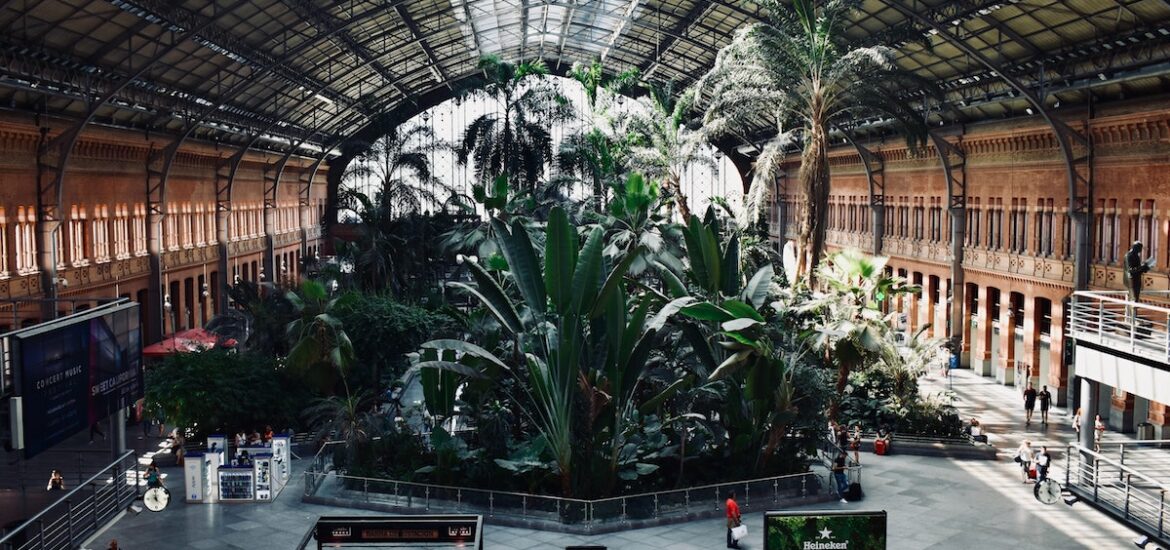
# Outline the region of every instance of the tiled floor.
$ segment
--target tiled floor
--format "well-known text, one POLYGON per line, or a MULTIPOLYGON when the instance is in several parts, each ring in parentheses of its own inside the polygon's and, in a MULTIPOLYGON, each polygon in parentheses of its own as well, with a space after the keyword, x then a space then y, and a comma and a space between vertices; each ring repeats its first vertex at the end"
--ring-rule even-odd
MULTIPOLYGON (((1048 428, 1034 424, 1025 431, 1016 391, 963 371, 951 381, 965 416, 978 415, 987 425, 1000 452, 1000 461, 958 461, 927 457, 862 455, 862 481, 867 497, 860 503, 823 505, 818 508, 888 510, 890 550, 941 549, 1130 549, 1136 533, 1085 505, 1042 505, 1032 497, 1031 485, 1022 485, 1016 465, 1007 458, 1023 436, 1058 447, 1073 436, 1063 410, 1054 411, 1048 428)), ((89 548, 104 548, 110 538, 118 538, 123 547, 135 549, 172 548, 216 548, 293 549, 321 514, 370 514, 371 512, 303 504, 298 499, 302 484, 296 476, 292 485, 272 504, 190 505, 178 501, 162 512, 126 516, 90 543, 89 548)), ((723 519, 709 519, 674 525, 586 537, 487 525, 485 529, 486 548, 500 550, 559 548, 576 544, 594 544, 626 550, 670 548, 679 550, 722 548, 725 536, 723 519)), ((761 548, 762 514, 744 517, 752 532, 742 548, 761 548)), ((924 381, 924 390, 931 391, 941 380, 924 381)), ((1061 460, 1055 460, 1052 476, 1059 476, 1061 460)))

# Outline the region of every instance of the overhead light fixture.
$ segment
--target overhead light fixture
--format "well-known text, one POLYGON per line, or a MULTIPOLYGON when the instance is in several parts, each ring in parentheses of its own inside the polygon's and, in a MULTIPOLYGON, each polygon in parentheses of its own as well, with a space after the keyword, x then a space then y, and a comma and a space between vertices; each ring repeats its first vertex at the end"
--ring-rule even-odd
POLYGON ((1099 80, 1103 81, 1107 80, 1108 76, 1104 73, 1098 73, 1097 78, 1098 76, 1099 80))
POLYGON ((333 100, 319 94, 314 94, 314 97, 319 100, 325 103, 330 104, 334 104, 333 100))
POLYGON ((1033 115, 1034 113, 1033 109, 1031 107, 1027 107, 1029 108, 1026 108, 1026 113, 1029 115, 1033 115))
POLYGON ((1060 107, 1061 103, 1059 100, 1056 100, 1053 104, 1053 108, 1055 109, 1060 107))

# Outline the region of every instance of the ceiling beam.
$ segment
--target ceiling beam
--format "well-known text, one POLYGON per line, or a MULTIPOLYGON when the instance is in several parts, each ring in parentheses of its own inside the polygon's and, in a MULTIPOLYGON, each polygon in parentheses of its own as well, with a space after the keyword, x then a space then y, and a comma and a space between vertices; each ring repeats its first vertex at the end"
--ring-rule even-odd
POLYGON ((437 56, 420 30, 415 20, 411 17, 409 13, 402 5, 394 7, 396 12, 427 57, 437 82, 450 86, 448 77, 439 61, 437 56))

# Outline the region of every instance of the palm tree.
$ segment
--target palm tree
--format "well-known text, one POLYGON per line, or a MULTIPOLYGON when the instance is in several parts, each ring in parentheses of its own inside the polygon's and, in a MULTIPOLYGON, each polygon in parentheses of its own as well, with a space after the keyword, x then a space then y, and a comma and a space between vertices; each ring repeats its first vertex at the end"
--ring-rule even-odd
POLYGON ((499 57, 488 55, 480 59, 478 69, 484 73, 487 81, 483 87, 473 91, 470 95, 494 101, 497 106, 496 111, 480 115, 466 129, 457 155, 459 163, 465 165, 469 159, 474 160, 477 181, 486 184, 502 173, 521 182, 524 191, 532 190, 544 172, 545 165, 553 159, 551 126, 571 118, 573 112, 569 103, 545 77, 549 72, 543 61, 524 62, 517 65, 501 61, 499 57))
POLYGON ((686 128, 686 119, 696 97, 689 92, 676 96, 672 82, 662 85, 647 83, 648 96, 638 99, 646 108, 640 112, 636 110, 629 116, 625 129, 630 135, 631 142, 629 165, 632 170, 643 174, 648 178, 661 180, 664 198, 676 205, 683 220, 689 220, 691 213, 687 199, 681 188, 681 178, 690 165, 697 163, 713 166, 714 162, 703 147, 706 143, 703 133, 686 128))
POLYGON ((749 199, 756 217, 774 181, 787 144, 799 137, 803 147, 798 182, 808 201, 800 226, 796 278, 807 277, 810 284, 815 282, 814 268, 824 250, 830 179, 828 159, 828 136, 830 127, 848 127, 852 122, 872 115, 889 119, 914 148, 926 140, 925 120, 905 98, 907 90, 930 89, 923 80, 897 68, 892 48, 861 44, 846 35, 847 16, 861 3, 855 0, 820 2, 813 0, 794 0, 791 4, 777 0, 760 0, 767 9, 768 21, 741 29, 733 41, 718 54, 714 68, 696 85, 696 93, 705 99, 704 127, 711 135, 740 135, 744 127, 759 127, 761 120, 774 122, 778 136, 762 150, 749 199))
POLYGON ((385 217, 392 218, 422 212, 429 205, 441 205, 451 193, 451 188, 437 179, 432 173, 429 158, 430 153, 450 149, 450 145, 437 141, 429 125, 418 125, 405 129, 401 126, 393 128, 390 132, 377 140, 350 165, 343 178, 342 184, 350 193, 359 192, 368 196, 368 192, 361 190, 361 184, 372 180, 376 187, 373 201, 384 210, 385 217))
POLYGON ((832 254, 818 269, 820 279, 828 289, 795 309, 799 311, 813 313, 818 316, 813 346, 835 361, 838 369, 837 397, 830 409, 830 418, 836 418, 851 372, 880 361, 892 362, 891 357, 899 352, 892 348, 894 339, 887 336, 891 331, 891 314, 883 314, 881 307, 884 302, 896 295, 920 292, 920 287, 906 283, 904 279, 885 273, 885 265, 888 259, 871 257, 855 250, 847 250, 832 254))
POLYGON ((586 94, 587 108, 580 118, 584 121, 583 127, 577 132, 566 137, 561 143, 556 162, 562 173, 575 175, 591 183, 594 209, 600 213, 604 210, 607 188, 615 185, 624 171, 629 148, 626 137, 618 131, 618 123, 627 113, 621 106, 619 95, 633 85, 637 79, 637 69, 631 69, 612 77, 606 75, 599 60, 587 65, 579 63, 574 64, 568 75, 583 86, 586 94))
MULTIPOLYGON (((374 412, 372 406, 375 402, 373 394, 363 390, 355 395, 333 396, 319 399, 303 413, 310 426, 314 428, 317 441, 328 438, 334 441, 343 441, 345 446, 344 456, 351 457, 355 455, 360 445, 370 441, 382 433, 385 423, 383 417, 374 412)), ((341 466, 352 461, 344 461, 341 466)))
POLYGON ((285 296, 300 316, 287 325, 287 335, 292 346, 287 357, 288 364, 312 385, 324 394, 333 394, 338 378, 343 383, 346 395, 351 396, 346 378, 354 356, 352 344, 340 320, 333 314, 339 303, 352 299, 353 294, 345 294, 338 298, 331 297, 321 283, 311 280, 305 280, 298 292, 290 291, 285 296))

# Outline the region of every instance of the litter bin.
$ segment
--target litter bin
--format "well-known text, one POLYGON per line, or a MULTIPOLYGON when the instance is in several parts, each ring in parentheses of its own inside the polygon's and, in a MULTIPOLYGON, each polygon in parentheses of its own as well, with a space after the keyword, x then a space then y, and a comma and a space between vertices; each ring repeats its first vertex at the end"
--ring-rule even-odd
POLYGON ((1137 438, 1140 440, 1154 440, 1154 425, 1148 422, 1143 422, 1137 425, 1137 438))

